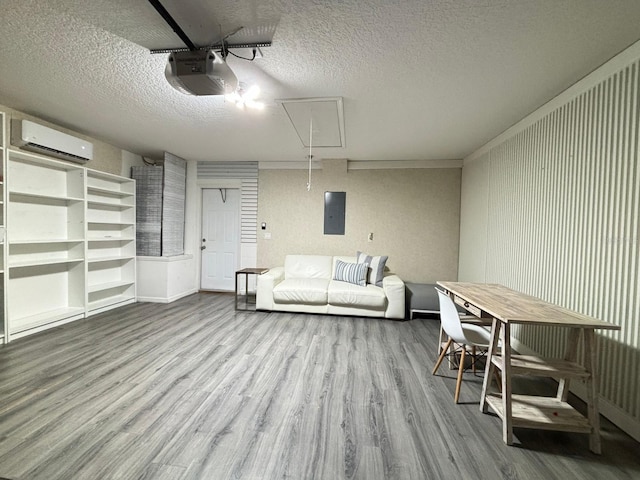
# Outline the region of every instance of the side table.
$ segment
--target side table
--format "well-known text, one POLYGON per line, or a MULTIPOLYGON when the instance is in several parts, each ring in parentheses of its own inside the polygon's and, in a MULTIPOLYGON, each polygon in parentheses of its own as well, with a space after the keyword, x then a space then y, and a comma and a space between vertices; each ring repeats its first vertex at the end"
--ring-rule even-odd
POLYGON ((243 309, 239 309, 238 306, 239 296, 240 298, 238 287, 238 279, 239 275, 245 275, 245 292, 244 296, 245 302, 245 306, 248 306, 249 303, 255 303, 255 292, 250 294, 248 288, 248 279, 250 275, 261 275, 269 270, 266 268, 245 268, 235 272, 235 310, 250 310, 247 308, 243 309))

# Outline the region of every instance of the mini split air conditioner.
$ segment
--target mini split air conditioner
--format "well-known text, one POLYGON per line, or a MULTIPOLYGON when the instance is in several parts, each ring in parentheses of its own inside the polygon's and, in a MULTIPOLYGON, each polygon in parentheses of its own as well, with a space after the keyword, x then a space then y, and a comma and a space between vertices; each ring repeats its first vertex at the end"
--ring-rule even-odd
POLYGON ((89 142, 28 120, 19 119, 21 120, 12 120, 12 144, 23 148, 29 150, 55 157, 79 163, 87 162, 93 158, 93 144, 89 142))

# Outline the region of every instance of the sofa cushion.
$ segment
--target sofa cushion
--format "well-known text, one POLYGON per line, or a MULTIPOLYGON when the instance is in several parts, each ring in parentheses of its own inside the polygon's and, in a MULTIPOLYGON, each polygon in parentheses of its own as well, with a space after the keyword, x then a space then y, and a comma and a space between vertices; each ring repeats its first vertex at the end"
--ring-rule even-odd
POLYGON ((366 281, 368 270, 367 264, 348 263, 338 260, 336 262, 333 279, 336 280, 351 283, 362 286, 366 286, 366 281))
POLYGON ((285 258, 284 270, 285 268, 285 279, 296 278, 321 278, 327 280, 331 280, 333 257, 320 255, 287 255, 285 258))
POLYGON ((329 281, 328 294, 328 300, 329 304, 339 306, 349 306, 374 309, 385 309, 387 300, 383 288, 372 285, 361 286, 346 282, 335 280, 329 281))
POLYGON ((273 288, 273 298, 275 303, 289 303, 312 304, 322 305, 328 303, 328 296, 327 291, 329 280, 318 278, 293 278, 284 280, 273 288))
POLYGON ((386 263, 388 256, 371 256, 359 251, 357 253, 357 262, 366 264, 369 266, 368 283, 381 287, 386 263))

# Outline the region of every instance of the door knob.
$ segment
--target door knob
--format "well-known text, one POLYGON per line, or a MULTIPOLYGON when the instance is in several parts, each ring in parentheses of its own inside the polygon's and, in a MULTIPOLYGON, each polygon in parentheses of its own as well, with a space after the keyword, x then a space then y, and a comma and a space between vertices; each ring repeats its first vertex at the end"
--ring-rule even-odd
POLYGON ((201 250, 207 249, 205 248, 207 247, 203 245, 202 247, 201 245, 201 250))

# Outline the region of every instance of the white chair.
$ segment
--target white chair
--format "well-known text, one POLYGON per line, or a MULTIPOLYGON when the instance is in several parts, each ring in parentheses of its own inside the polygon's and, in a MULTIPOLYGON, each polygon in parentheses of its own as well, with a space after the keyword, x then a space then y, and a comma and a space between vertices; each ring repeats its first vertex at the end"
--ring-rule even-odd
POLYGON ((479 325, 461 322, 459 313, 453 301, 447 294, 436 288, 438 294, 440 310, 441 324, 444 331, 448 337, 448 341, 440 354, 432 373, 435 375, 443 360, 452 346, 454 346, 454 353, 460 351, 460 356, 456 388, 454 398, 456 404, 458 402, 463 375, 467 348, 471 348, 472 363, 475 372, 475 364, 479 357, 475 351, 478 347, 484 350, 488 349, 490 342, 490 332, 479 325))

